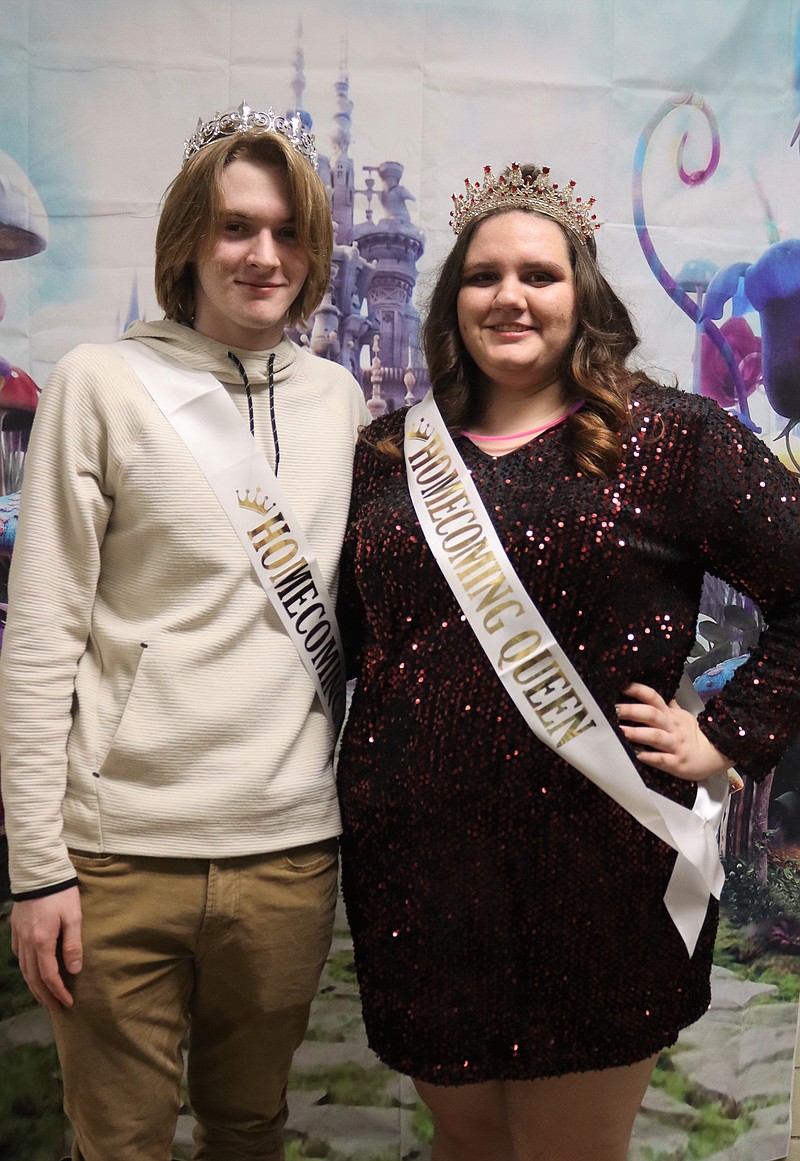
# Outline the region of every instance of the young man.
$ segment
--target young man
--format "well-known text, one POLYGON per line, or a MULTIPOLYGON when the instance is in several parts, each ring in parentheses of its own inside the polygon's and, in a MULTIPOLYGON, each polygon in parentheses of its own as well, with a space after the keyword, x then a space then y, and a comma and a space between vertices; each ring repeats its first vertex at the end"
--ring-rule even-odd
POLYGON ((347 372, 292 345, 283 329, 314 311, 328 284, 333 238, 326 192, 316 172, 314 142, 299 123, 243 107, 206 123, 187 143, 183 168, 167 192, 156 242, 156 289, 166 320, 132 326, 118 344, 77 347, 57 366, 41 398, 27 463, 2 660, 2 772, 11 856, 13 946, 32 994, 51 1012, 64 1079, 65 1105, 76 1132, 72 1161, 167 1161, 180 1103, 181 1044, 190 1020, 189 1087, 198 1122, 196 1156, 217 1161, 281 1158, 287 1075, 329 947, 336 891, 338 813, 330 758, 343 707, 341 648, 332 612, 357 431, 369 418, 359 386, 347 372))

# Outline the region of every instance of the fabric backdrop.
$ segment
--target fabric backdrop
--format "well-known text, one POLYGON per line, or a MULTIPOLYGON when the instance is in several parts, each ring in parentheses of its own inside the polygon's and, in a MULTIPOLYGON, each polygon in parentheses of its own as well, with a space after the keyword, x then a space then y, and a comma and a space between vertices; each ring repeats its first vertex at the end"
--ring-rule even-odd
MULTIPOLYGON (((800 0, 352 0, 4 0, 0 33, 0 357, 43 384, 54 362, 78 341, 113 341, 131 317, 160 317, 152 287, 153 242, 160 198, 179 165, 184 141, 198 122, 245 99, 255 108, 300 106, 310 114, 320 153, 352 162, 354 224, 400 207, 421 246, 413 304, 422 311, 432 273, 448 249, 450 195, 490 163, 496 170, 513 160, 539 162, 598 201, 600 262, 634 313, 642 338, 641 360, 689 390, 703 390, 735 409, 792 465, 800 447, 789 427, 800 415, 800 302, 800 173, 798 152, 800 0), (399 162, 401 193, 380 199, 386 161, 399 162), (20 224, 37 238, 38 253, 19 256, 20 224), (714 326, 696 326, 704 301, 728 343, 714 339, 714 326), (785 256, 779 277, 770 265, 775 254, 785 256)), ((770 794, 741 796, 724 837, 732 884, 724 947, 720 950, 711 1023, 665 1060, 637 1129, 635 1156, 660 1160, 707 1156, 771 1161, 787 1153, 789 1091, 797 1010, 798 890, 800 754, 795 753, 770 794)), ((734 594, 712 592, 692 676, 706 674, 706 693, 746 650, 748 627, 758 615, 734 594)), ((350 1014, 333 1061, 330 1007, 316 1011, 325 1060, 301 1058, 295 1085, 328 1092, 318 1134, 333 1134, 337 1099, 324 1075, 362 1058, 350 1014)), ((347 1146, 327 1139, 328 1156, 393 1157, 426 1149, 424 1122, 408 1128, 398 1112, 397 1130, 369 1147, 354 1128, 347 1146)), ((340 932, 327 985, 329 998, 353 999, 345 929, 340 932)), ((310 1100, 305 1098, 293 1148, 309 1149, 310 1100)), ((392 1099, 402 1112, 415 1104, 402 1084, 392 1099)), ((353 1108, 387 1103, 360 1096, 339 1102, 353 1108)), ((358 360, 367 369, 371 352, 366 345, 358 360)))

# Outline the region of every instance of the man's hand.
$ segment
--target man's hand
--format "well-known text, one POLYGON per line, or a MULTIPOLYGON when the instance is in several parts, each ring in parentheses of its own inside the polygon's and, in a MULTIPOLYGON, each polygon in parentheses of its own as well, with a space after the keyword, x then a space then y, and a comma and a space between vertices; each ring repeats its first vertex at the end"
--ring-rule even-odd
POLYGON ((49 1011, 56 1012, 72 1006, 73 1000, 60 973, 58 954, 70 975, 79 972, 82 966, 81 911, 78 886, 73 887, 39 898, 15 902, 12 909, 12 950, 18 959, 23 976, 34 997, 49 1011))

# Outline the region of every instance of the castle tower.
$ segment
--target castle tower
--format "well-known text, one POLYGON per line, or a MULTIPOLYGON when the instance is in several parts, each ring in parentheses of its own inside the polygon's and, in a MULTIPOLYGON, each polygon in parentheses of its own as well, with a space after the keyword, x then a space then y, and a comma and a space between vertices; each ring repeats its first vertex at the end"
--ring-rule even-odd
MULTIPOLYGON (((286 111, 287 118, 298 117, 306 130, 311 131, 313 126, 313 120, 310 113, 303 108, 303 104, 306 80, 304 69, 304 54, 302 46, 302 20, 299 18, 297 28, 297 41, 293 61, 294 69, 291 87, 294 99, 293 106, 286 111)), ((318 157, 317 169, 324 184, 329 185, 328 160, 323 157, 318 157)))
POLYGON ((330 180, 332 188, 331 210, 336 227, 336 241, 347 246, 353 239, 355 181, 353 165, 348 152, 351 139, 351 116, 353 104, 349 97, 349 79, 346 72, 346 63, 343 62, 340 78, 335 85, 337 105, 331 138, 333 148, 330 160, 330 180))
POLYGON ((414 372, 417 396, 427 388, 427 375, 420 356, 418 339, 420 320, 412 299, 418 275, 416 264, 424 251, 424 233, 411 221, 407 203, 416 199, 401 183, 404 168, 399 162, 387 161, 375 168, 384 186, 378 192, 383 215, 376 221, 367 220, 354 228, 354 238, 364 259, 376 265, 367 293, 369 315, 377 322, 382 366, 381 391, 391 408, 403 406, 407 386, 404 378, 409 368, 414 372))
MULTIPOLYGON (((424 234, 411 221, 406 203, 416 199, 400 182, 404 171, 401 163, 389 161, 377 166, 364 166, 367 176, 364 189, 356 189, 353 162, 350 155, 353 103, 350 98, 345 52, 335 89, 337 109, 333 117, 330 157, 318 156, 318 171, 329 192, 335 235, 330 284, 322 303, 309 320, 309 330, 291 335, 315 354, 342 363, 359 380, 368 399, 384 398, 389 410, 403 405, 412 392, 419 398, 428 388, 428 376, 419 352, 419 316, 411 301, 417 278, 416 264, 424 250, 424 234), (355 195, 366 197, 365 221, 355 225, 355 195), (373 201, 379 199, 382 215, 374 222, 373 201), (384 186, 376 191, 376 173, 384 186)), ((299 40, 303 30, 298 24, 298 44, 294 58, 294 79, 291 83, 297 112, 310 130, 312 118, 301 108, 305 86, 304 59, 299 40)))

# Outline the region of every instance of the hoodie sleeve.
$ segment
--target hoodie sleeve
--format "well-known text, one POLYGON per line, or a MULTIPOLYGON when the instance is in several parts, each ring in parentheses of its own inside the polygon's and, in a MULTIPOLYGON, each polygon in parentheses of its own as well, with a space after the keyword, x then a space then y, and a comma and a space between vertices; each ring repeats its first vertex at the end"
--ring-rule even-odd
POLYGON ((74 874, 62 836, 61 810, 67 775, 66 746, 72 723, 74 683, 79 660, 86 648, 99 574, 101 545, 112 510, 118 463, 109 430, 115 407, 114 389, 105 372, 109 357, 101 347, 80 347, 59 362, 42 394, 33 426, 20 503, 20 517, 9 580, 9 610, 0 663, 0 746, 2 757, 2 788, 11 860, 12 888, 16 896, 40 894, 73 880, 74 874))

